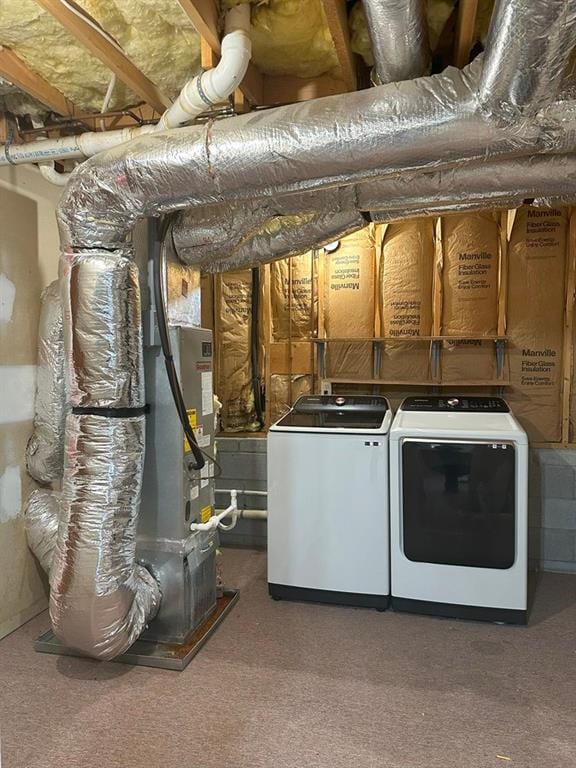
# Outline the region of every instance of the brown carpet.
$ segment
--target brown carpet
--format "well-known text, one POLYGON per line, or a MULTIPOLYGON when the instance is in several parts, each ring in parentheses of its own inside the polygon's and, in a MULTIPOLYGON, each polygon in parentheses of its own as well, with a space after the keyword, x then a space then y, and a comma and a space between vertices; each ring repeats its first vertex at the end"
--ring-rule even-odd
POLYGON ((453 768, 574 768, 576 764, 576 577, 546 574, 540 579, 530 627, 507 627, 346 608, 272 602, 266 594, 264 553, 229 549, 223 554, 227 584, 243 589, 239 604, 184 673, 36 654, 31 641, 48 626, 47 615, 40 616, 0 643, 0 716, 3 768, 453 768))

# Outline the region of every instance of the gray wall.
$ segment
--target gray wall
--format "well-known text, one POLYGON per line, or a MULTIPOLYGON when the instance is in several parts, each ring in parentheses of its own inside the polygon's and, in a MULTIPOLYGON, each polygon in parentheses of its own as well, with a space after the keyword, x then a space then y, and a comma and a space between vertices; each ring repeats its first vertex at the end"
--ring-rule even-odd
MULTIPOLYGON (((532 564, 544 570, 576 573, 576 451, 549 449, 532 449, 531 454, 529 500, 530 534, 530 551, 532 564)), ((218 440, 219 462, 222 468, 222 477, 216 481, 216 488, 228 488, 266 490, 266 438, 245 438, 223 437, 218 440)), ((221 536, 223 545, 266 547, 266 522, 258 520, 240 520, 234 530, 221 536)), ((252 508, 266 508, 266 497, 240 495, 238 506, 252 508)), ((218 494, 216 501, 218 507, 225 507, 230 499, 226 494, 218 494)))

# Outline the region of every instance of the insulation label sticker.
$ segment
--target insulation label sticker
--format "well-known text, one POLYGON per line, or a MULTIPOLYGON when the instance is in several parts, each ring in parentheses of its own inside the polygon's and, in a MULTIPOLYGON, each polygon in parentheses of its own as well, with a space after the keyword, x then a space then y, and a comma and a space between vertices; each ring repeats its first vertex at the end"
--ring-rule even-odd
POLYGON ((204 466, 200 471, 201 481, 201 488, 207 487, 209 482, 208 478, 212 475, 212 468, 213 466, 211 462, 206 462, 204 466))
POLYGON ((211 371, 202 371, 201 376, 202 404, 202 415, 205 416, 213 413, 213 377, 211 371))
POLYGON ((210 505, 203 507, 200 512, 200 515, 201 523, 205 523, 209 521, 211 516, 212 516, 212 508, 210 505))
MULTIPOLYGON (((194 429, 197 427, 197 413, 196 409, 187 409, 188 422, 191 428, 194 429)), ((191 450, 188 439, 184 435, 184 452, 187 452, 191 450)))

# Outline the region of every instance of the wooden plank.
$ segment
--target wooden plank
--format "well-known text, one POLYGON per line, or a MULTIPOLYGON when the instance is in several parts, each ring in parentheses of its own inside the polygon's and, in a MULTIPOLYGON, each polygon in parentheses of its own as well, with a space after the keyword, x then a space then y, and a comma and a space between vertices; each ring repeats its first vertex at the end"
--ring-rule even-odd
MULTIPOLYGON (((208 45, 215 55, 219 58, 221 51, 221 46, 219 26, 219 9, 215 0, 178 0, 180 5, 192 22, 199 35, 208 45)), ((250 64, 240 88, 251 103, 256 104, 263 104, 263 79, 261 74, 254 65, 250 64)))
POLYGON ((348 92, 349 88, 342 80, 326 75, 308 79, 285 75, 287 76, 263 76, 263 103, 268 105, 287 104, 348 92))
POLYGON ((576 288, 576 267, 575 263, 576 255, 576 217, 572 209, 570 218, 568 244, 566 280, 566 300, 564 334, 563 375, 562 400, 562 441, 567 443, 574 437, 570 433, 570 416, 572 392, 574 353, 574 307, 576 288))
POLYGON ((499 223, 500 245, 499 276, 498 315, 498 325, 497 329, 500 336, 504 336, 506 332, 507 297, 508 289, 508 239, 507 235, 508 229, 508 211, 504 211, 500 214, 499 223))
POLYGON ((357 84, 356 63, 354 55, 351 49, 348 21, 345 0, 322 0, 323 7, 326 18, 335 47, 340 67, 342 79, 346 86, 348 91, 352 91, 356 90, 357 84))
POLYGON ((270 374, 277 374, 286 375, 295 374, 313 374, 313 359, 311 341, 294 341, 292 342, 272 342, 269 346, 270 368, 270 374))
POLYGON ((159 112, 163 112, 171 103, 169 98, 161 92, 159 88, 146 77, 108 37, 98 32, 91 23, 62 3, 58 0, 35 0, 56 19, 59 23, 108 68, 140 98, 159 112))
POLYGON ((58 114, 65 116, 73 116, 75 111, 73 103, 69 100, 58 90, 51 85, 39 75, 31 70, 21 59, 8 48, 0 47, 0 75, 58 114))
POLYGON ((474 31, 478 7, 478 0, 460 0, 459 5, 454 54, 454 60, 455 66, 461 68, 468 64, 473 41, 474 31))

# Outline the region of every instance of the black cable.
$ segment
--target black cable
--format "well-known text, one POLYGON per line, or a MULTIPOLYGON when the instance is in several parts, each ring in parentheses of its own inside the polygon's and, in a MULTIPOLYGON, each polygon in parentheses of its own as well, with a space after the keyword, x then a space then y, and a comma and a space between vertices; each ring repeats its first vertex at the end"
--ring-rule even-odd
POLYGON ((258 268, 252 268, 251 314, 251 366, 252 386, 254 397, 256 414, 259 424, 261 430, 264 426, 262 399, 258 366, 259 328, 259 307, 260 285, 260 274, 258 268))

